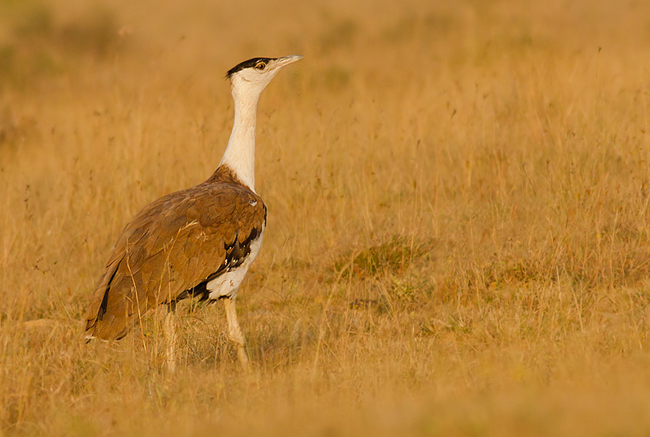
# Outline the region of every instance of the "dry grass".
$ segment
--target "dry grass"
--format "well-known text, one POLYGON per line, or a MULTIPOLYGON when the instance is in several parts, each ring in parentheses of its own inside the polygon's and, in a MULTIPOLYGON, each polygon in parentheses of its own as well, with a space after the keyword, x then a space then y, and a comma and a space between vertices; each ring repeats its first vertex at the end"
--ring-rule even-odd
POLYGON ((650 431, 650 364, 649 137, 650 3, 612 1, 527 1, 405 2, 230 2, 190 1, 78 3, 0 0, 0 435, 198 435, 218 432, 224 435, 648 435, 650 431), (125 222, 149 200, 206 179, 221 158, 232 122, 232 103, 223 72, 248 56, 303 54, 305 59, 280 74, 262 96, 258 129, 258 189, 270 208, 264 247, 240 293, 239 313, 255 369, 250 377, 240 374, 225 335, 222 308, 188 302, 182 305, 183 365, 175 376, 161 370, 161 336, 155 314, 119 344, 84 344, 80 333, 83 310, 109 249, 125 222))

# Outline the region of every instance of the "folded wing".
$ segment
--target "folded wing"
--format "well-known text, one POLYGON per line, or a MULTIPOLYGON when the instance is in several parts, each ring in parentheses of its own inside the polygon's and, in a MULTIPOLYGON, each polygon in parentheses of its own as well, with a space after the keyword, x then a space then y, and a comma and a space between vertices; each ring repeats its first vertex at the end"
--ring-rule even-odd
POLYGON ((86 335, 109 340, 121 338, 128 333, 132 320, 160 304, 173 302, 206 289, 204 284, 225 272, 230 264, 241 261, 232 257, 247 256, 246 246, 260 235, 266 220, 266 208, 261 198, 245 186, 221 183, 215 184, 204 183, 195 187, 165 196, 150 204, 137 214, 124 229, 111 253, 103 274, 97 285, 87 312, 86 335))

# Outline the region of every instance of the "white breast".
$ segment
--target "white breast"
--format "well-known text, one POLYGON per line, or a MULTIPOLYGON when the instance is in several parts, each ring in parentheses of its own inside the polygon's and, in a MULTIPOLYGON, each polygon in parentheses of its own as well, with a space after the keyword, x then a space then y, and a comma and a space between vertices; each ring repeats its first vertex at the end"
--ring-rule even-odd
POLYGON ((258 238, 252 241, 249 254, 241 265, 221 275, 208 283, 206 287, 210 292, 209 297, 213 300, 226 296, 235 298, 238 290, 250 266, 255 259, 261 247, 264 230, 264 226, 258 238))

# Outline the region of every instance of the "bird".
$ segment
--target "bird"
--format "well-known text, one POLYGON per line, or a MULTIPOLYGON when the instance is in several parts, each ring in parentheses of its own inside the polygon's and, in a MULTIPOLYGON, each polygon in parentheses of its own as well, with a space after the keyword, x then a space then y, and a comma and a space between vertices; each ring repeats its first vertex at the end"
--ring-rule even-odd
POLYGON ((300 54, 276 58, 258 57, 241 62, 226 73, 234 101, 234 119, 232 131, 222 159, 214 173, 205 181, 190 188, 168 194, 147 205, 127 223, 113 247, 87 307, 85 333, 87 339, 118 340, 126 336, 135 322, 149 310, 162 305, 169 308, 162 326, 166 344, 165 364, 172 372, 176 367, 177 327, 176 303, 182 299, 194 297, 212 302, 223 300, 228 326, 228 338, 236 346, 238 359, 244 369, 251 370, 245 347, 245 339, 238 322, 235 303, 239 287, 260 249, 266 225, 267 207, 255 190, 255 146, 257 106, 262 91, 282 68, 301 59, 300 54))

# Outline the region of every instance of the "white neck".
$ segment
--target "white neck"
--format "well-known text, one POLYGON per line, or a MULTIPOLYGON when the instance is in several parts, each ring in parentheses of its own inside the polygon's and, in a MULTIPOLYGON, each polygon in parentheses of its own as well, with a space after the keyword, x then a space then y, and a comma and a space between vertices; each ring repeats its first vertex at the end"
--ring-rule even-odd
POLYGON ((234 86, 232 92, 235 104, 235 112, 233 128, 226 150, 222 159, 220 165, 227 164, 243 184, 247 186, 254 192, 255 178, 254 172, 255 166, 255 148, 256 114, 258 101, 261 91, 253 90, 234 86))

